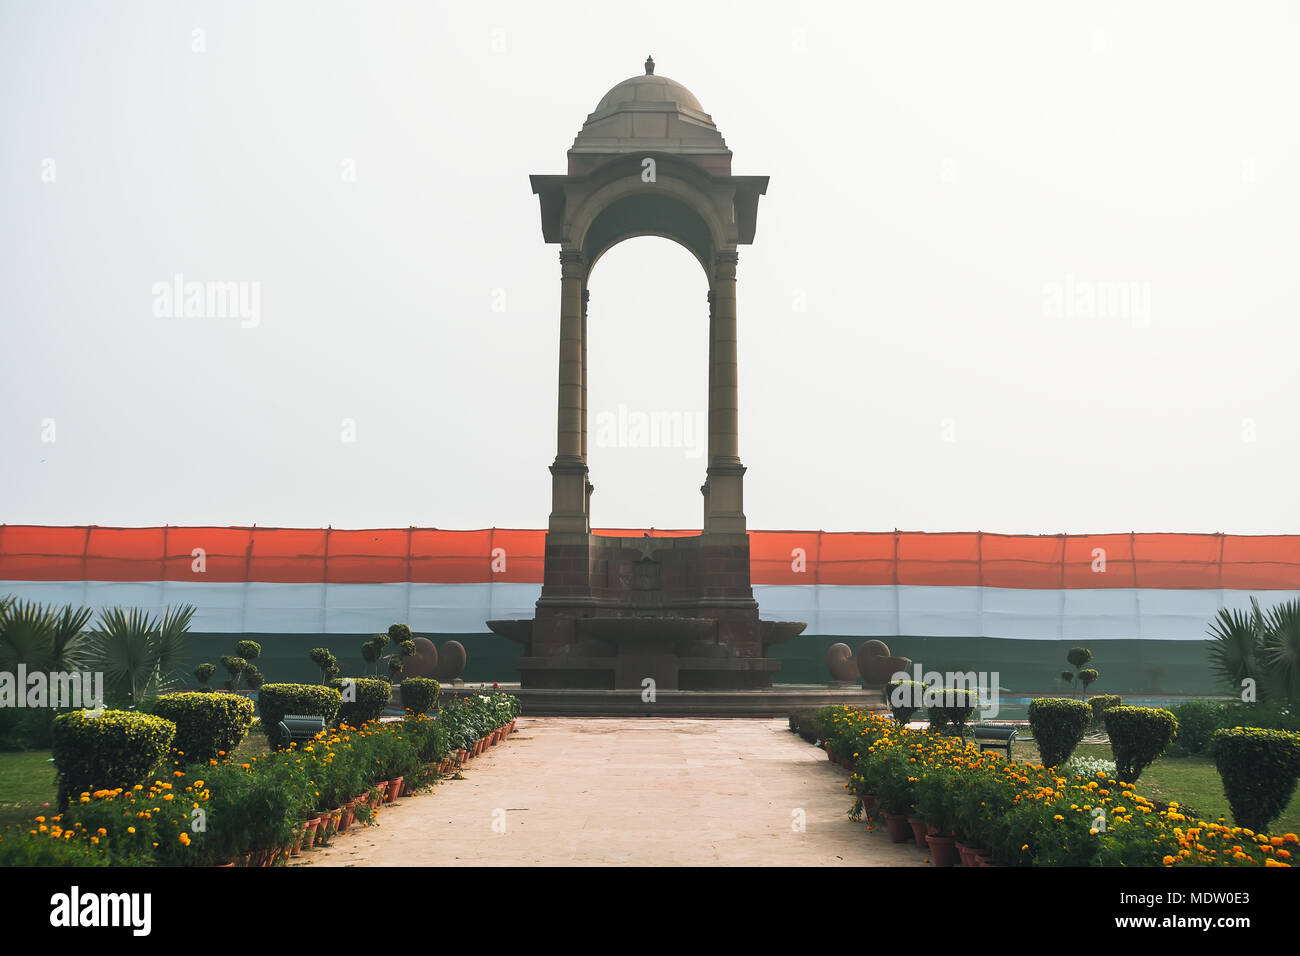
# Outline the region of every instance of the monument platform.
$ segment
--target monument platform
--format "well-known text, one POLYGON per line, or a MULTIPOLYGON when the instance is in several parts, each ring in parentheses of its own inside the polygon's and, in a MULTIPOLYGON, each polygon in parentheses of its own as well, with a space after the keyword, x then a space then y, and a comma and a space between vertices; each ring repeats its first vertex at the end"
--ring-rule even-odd
MULTIPOLYGON (((780 685, 748 690, 658 690, 653 702, 642 700, 642 690, 560 689, 521 687, 517 684, 498 684, 495 690, 518 696, 524 716, 659 717, 786 717, 793 711, 836 705, 852 705, 883 712, 887 709, 881 690, 856 687, 831 687, 824 685, 780 685)), ((461 696, 493 691, 491 686, 468 685, 443 687, 443 694, 461 696)))

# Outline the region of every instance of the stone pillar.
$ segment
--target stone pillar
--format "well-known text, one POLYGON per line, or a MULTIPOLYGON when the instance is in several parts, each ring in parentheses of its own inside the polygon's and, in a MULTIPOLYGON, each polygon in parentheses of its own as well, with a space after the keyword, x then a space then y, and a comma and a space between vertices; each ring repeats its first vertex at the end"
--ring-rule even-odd
POLYGON ((561 309, 558 379, 557 456, 550 469, 553 476, 553 500, 548 529, 552 533, 585 535, 587 531, 587 468, 585 458, 585 340, 583 291, 586 275, 586 266, 579 251, 561 250, 561 309))
POLYGON ((710 324, 708 475, 704 492, 706 509, 704 527, 706 533, 745 533, 746 525, 743 509, 742 479, 745 471, 738 454, 738 382, 736 270, 739 255, 733 250, 722 250, 715 255, 711 295, 712 313, 710 324))
MULTIPOLYGON (((587 320, 590 291, 584 287, 582 295, 582 448, 582 457, 585 465, 588 460, 587 448, 589 428, 588 381, 587 366, 587 320)), ((586 531, 590 533, 590 521, 591 513, 590 500, 594 487, 588 479, 585 483, 584 511, 586 518, 586 531)))

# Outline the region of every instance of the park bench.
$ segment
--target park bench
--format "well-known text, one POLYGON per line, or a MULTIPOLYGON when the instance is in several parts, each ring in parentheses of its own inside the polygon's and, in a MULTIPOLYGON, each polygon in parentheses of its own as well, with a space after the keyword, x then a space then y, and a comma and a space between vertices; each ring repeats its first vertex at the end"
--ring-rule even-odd
POLYGON ((278 724, 279 742, 279 747, 287 747, 291 743, 303 743, 311 740, 325 729, 325 723, 324 718, 314 715, 285 715, 278 724))
POLYGON ((972 729, 972 735, 981 753, 988 749, 1002 750, 1009 761, 1011 758, 1012 743, 1017 739, 1017 728, 1009 725, 983 725, 977 724, 972 729))

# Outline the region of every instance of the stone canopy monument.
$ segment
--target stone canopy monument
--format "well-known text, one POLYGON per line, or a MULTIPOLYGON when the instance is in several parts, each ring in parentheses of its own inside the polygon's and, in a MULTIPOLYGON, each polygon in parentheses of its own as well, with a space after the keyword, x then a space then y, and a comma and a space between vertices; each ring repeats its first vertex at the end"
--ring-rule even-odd
POLYGON ((557 451, 552 466, 552 505, 545 542, 544 581, 534 620, 487 621, 492 631, 522 643, 526 651, 516 662, 525 688, 642 689, 649 677, 658 689, 719 690, 767 687, 780 667, 767 648, 801 633, 804 623, 761 621, 751 585, 749 544, 743 505, 744 468, 738 449, 737 247, 753 242, 759 198, 766 193, 768 177, 731 175, 732 152, 694 95, 680 84, 654 73, 654 60, 647 58, 644 73, 618 84, 599 101, 569 151, 566 175, 531 175, 532 191, 539 197, 544 240, 561 246, 557 451), (588 277, 602 255, 622 240, 648 234, 678 241, 698 259, 708 281, 709 360, 707 473, 703 485, 703 531, 697 536, 629 538, 593 535, 587 453, 588 431, 587 367, 588 277))

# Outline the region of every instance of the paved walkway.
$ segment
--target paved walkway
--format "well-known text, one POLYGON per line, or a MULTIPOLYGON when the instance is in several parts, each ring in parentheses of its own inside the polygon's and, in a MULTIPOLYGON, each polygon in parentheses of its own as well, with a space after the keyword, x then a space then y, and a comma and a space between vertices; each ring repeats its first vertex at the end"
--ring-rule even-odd
POLYGON ((399 865, 922 865, 928 857, 911 844, 893 845, 884 833, 847 820, 852 798, 844 787, 846 773, 787 729, 787 721, 759 719, 521 718, 514 735, 466 765, 463 780, 450 780, 384 808, 376 825, 343 833, 330 848, 304 853, 294 864, 318 866, 399 865), (805 829, 795 831, 800 813, 805 829))

